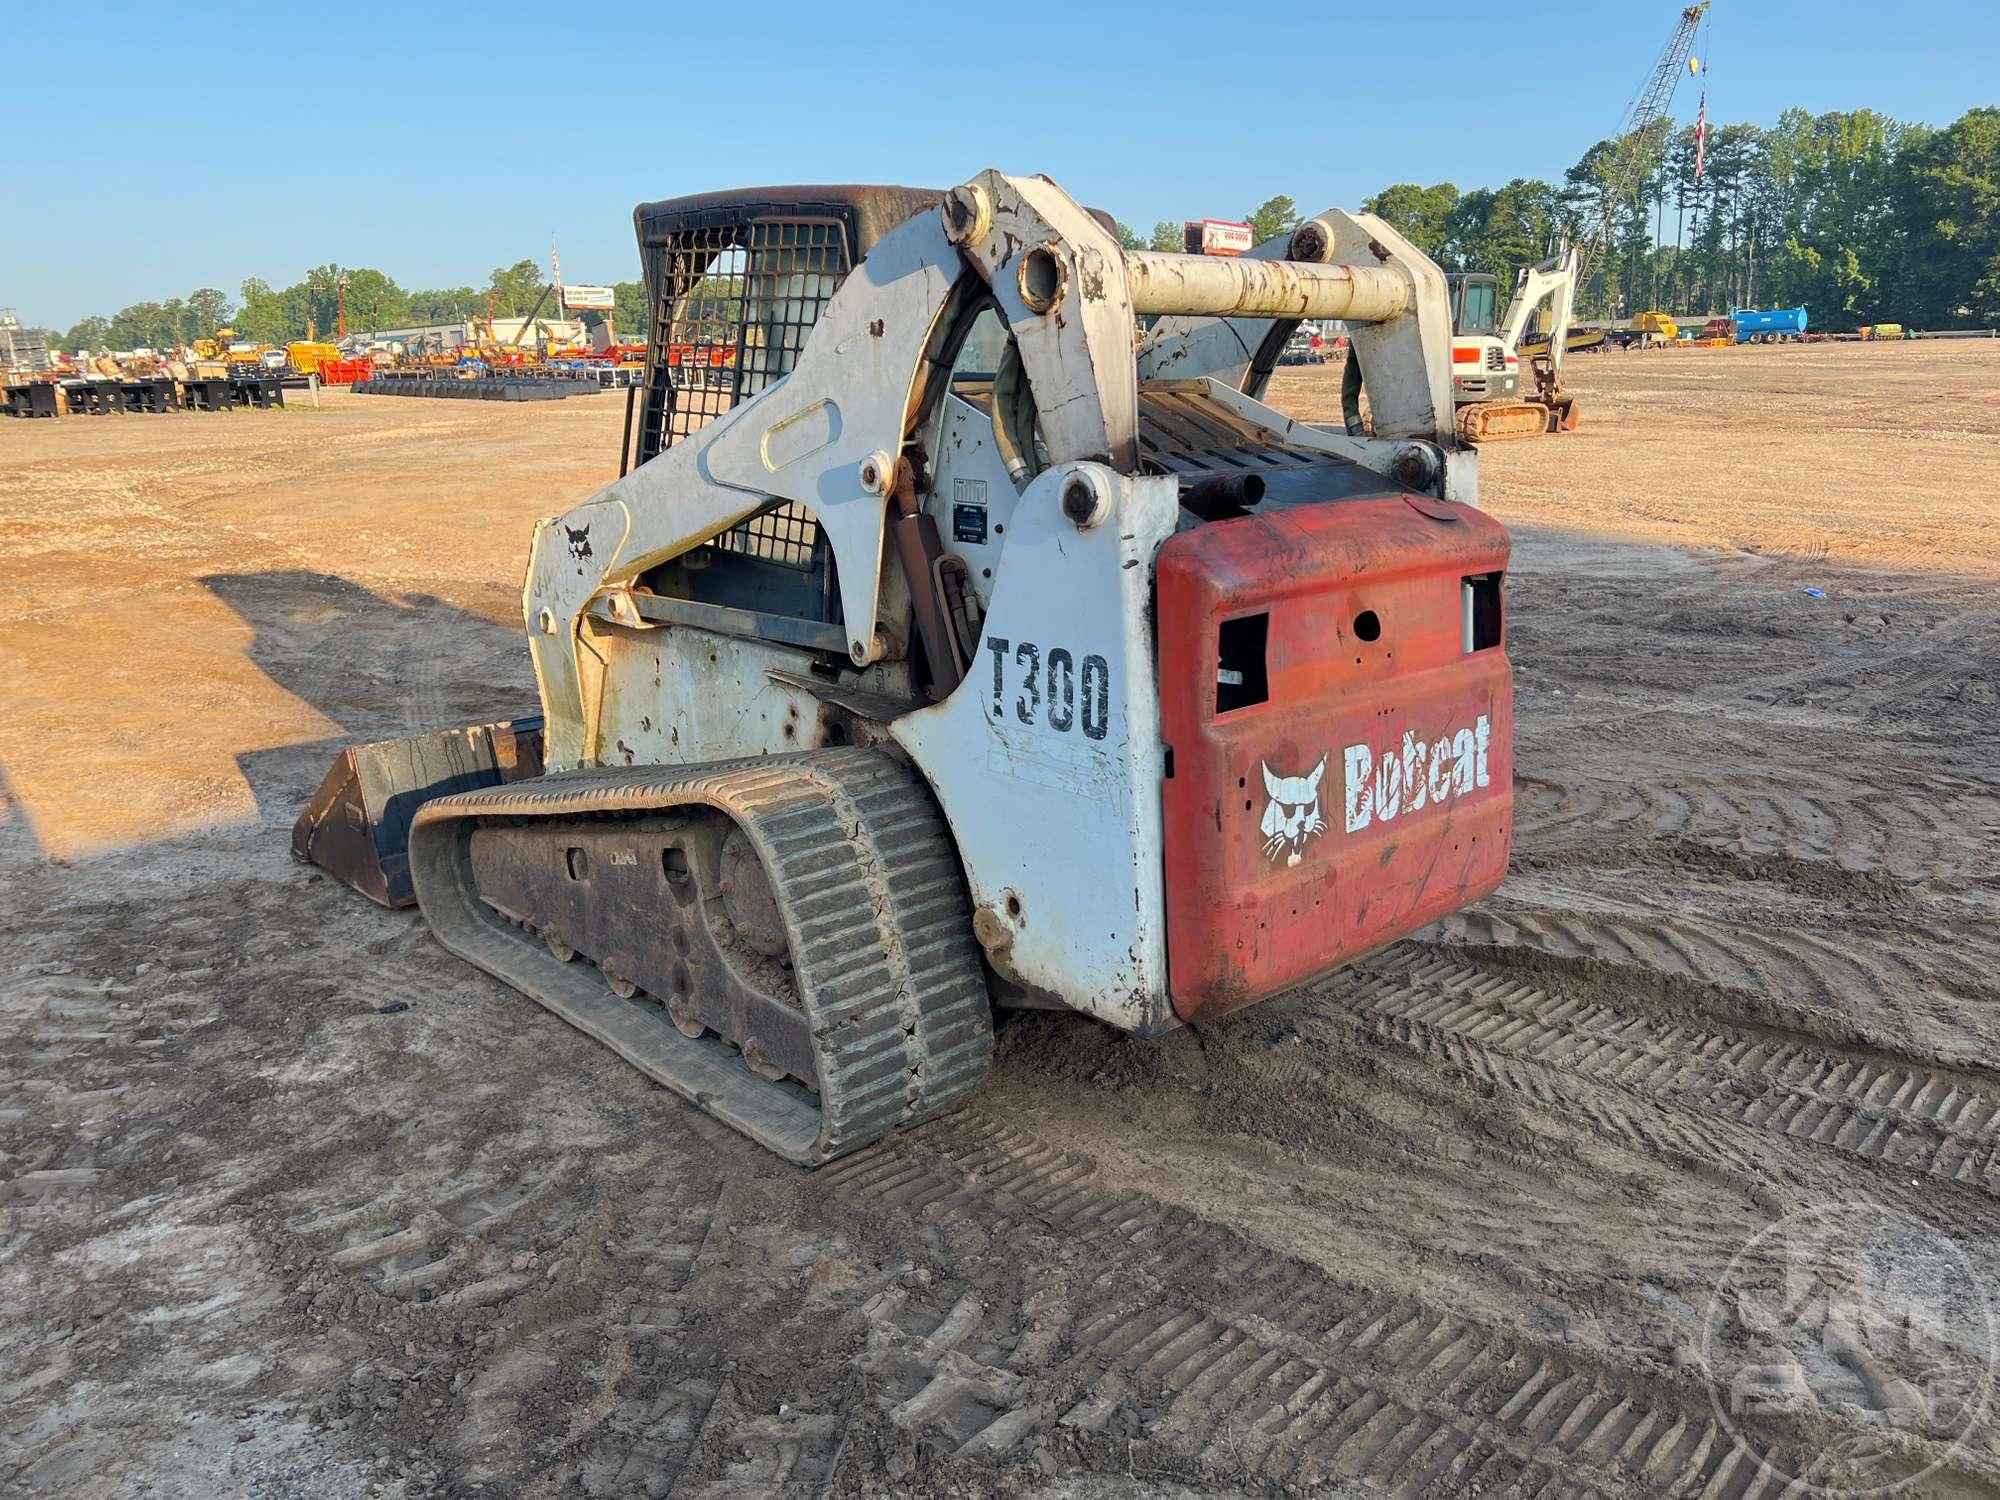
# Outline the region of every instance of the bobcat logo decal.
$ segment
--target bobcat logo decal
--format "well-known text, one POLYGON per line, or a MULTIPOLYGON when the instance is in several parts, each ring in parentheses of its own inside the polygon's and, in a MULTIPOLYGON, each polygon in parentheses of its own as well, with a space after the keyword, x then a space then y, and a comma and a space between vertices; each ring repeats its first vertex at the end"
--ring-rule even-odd
POLYGON ((1304 844, 1325 831, 1326 825, 1320 810, 1319 788, 1328 759, 1324 756, 1308 776, 1275 776, 1267 763, 1260 763, 1268 800, 1260 823, 1265 857, 1274 859, 1283 851, 1287 866, 1296 866, 1302 861, 1304 844))
POLYGON ((593 556, 589 538, 590 527, 588 523, 580 529, 570 527, 565 524, 568 552, 578 562, 593 556))

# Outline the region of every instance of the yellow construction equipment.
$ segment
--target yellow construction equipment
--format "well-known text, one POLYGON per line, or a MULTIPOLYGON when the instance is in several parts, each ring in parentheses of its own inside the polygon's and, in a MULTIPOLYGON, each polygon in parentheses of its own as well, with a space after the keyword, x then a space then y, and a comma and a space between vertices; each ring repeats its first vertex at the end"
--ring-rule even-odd
POLYGON ((286 362, 295 371, 301 374, 317 374, 322 364, 340 358, 336 344, 320 341, 297 341, 285 345, 286 362))
POLYGON ((1646 310, 1633 315, 1628 326, 1631 331, 1656 338, 1661 341, 1671 342, 1679 337, 1679 324, 1669 315, 1659 310, 1646 310))

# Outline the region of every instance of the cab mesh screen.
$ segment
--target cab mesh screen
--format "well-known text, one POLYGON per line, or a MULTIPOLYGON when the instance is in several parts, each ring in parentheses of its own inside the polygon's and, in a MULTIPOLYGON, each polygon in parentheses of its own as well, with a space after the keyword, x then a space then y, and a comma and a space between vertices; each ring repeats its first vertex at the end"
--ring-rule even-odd
MULTIPOLYGON (((836 218, 767 216, 748 210, 733 222, 713 222, 679 228, 649 250, 648 282, 654 294, 653 340, 639 456, 643 463, 792 371, 815 323, 852 266, 847 227, 836 218)), ((824 542, 816 521, 801 507, 781 504, 716 537, 708 546, 807 571, 818 570, 824 542)))

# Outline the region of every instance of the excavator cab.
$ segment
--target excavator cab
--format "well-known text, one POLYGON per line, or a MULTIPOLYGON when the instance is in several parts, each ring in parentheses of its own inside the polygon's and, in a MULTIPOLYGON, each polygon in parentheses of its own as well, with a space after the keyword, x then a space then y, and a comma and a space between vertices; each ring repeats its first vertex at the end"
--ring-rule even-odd
MULTIPOLYGON (((939 201, 934 189, 838 185, 698 196, 641 205, 634 221, 655 318, 643 390, 636 462, 642 466, 792 373, 826 306, 884 233, 939 201)), ((747 628, 761 639, 845 656, 848 647, 832 552, 809 506, 776 501, 699 545, 648 570, 639 583, 686 625, 747 628)))
POLYGON ((1498 279, 1490 273, 1478 272, 1447 273, 1446 281, 1450 290, 1453 331, 1455 337, 1493 334, 1497 331, 1498 279))
MULTIPOLYGON (((1511 402, 1518 389, 1518 358, 1497 333, 1498 280, 1493 274, 1481 272, 1447 273, 1453 329, 1453 400, 1461 408, 1499 402, 1511 402)), ((1491 434, 1483 432, 1469 436, 1491 440, 1491 434)))

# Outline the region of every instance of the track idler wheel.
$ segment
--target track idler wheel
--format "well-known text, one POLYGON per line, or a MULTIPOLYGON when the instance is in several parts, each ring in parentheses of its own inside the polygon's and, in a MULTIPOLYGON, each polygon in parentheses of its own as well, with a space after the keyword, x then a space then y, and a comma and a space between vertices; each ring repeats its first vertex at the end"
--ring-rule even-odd
POLYGON ((786 953, 787 940, 776 894, 749 839, 740 828, 732 827, 721 847, 717 887, 731 938, 752 951, 772 958, 786 953))

